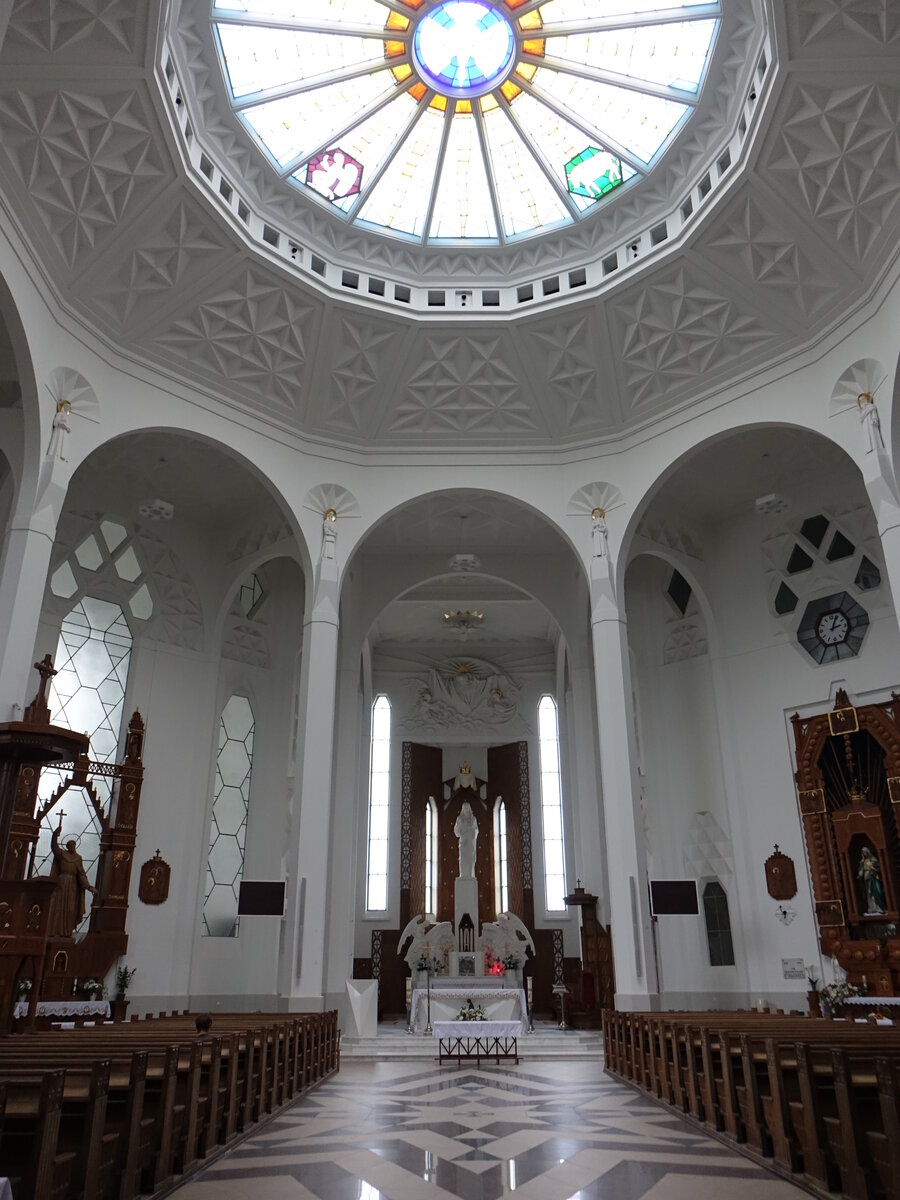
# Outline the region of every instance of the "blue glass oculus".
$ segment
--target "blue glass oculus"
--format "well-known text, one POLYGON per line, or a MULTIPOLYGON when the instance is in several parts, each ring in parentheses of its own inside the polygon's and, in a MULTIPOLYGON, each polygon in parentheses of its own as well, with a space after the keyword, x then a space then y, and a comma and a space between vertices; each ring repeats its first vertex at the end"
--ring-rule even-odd
POLYGON ((504 78, 513 64, 516 45, 512 27, 498 9, 479 0, 445 0, 424 15, 416 28, 413 40, 413 58, 420 73, 440 94, 460 98, 478 97, 496 87, 504 78))

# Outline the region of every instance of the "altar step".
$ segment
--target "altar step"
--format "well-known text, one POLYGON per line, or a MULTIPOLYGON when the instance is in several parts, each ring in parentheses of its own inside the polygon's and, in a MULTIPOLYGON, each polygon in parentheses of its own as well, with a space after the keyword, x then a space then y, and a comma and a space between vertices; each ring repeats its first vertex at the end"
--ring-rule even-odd
MULTIPOLYGON (((573 1059, 603 1061, 603 1039, 600 1031, 560 1030, 554 1025, 538 1023, 533 1034, 524 1034, 518 1040, 519 1060, 540 1059, 573 1059)), ((397 1060, 432 1060, 437 1058, 437 1044, 433 1038, 419 1033, 407 1035, 403 1027, 393 1023, 382 1023, 377 1037, 356 1039, 343 1036, 341 1042, 341 1058, 397 1060)))

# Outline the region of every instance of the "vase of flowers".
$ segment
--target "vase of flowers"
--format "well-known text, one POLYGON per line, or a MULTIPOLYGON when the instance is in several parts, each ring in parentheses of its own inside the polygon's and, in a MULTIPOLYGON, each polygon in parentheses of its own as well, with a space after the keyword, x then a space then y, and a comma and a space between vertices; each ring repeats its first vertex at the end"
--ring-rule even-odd
POLYGON ((818 995, 825 1017, 832 1017, 841 1011, 844 1003, 848 998, 860 996, 863 991, 845 980, 826 985, 819 990, 818 995))
POLYGON ((506 974, 507 980, 517 986, 521 986, 521 977, 520 972, 521 964, 520 959, 512 952, 506 954, 502 961, 502 965, 506 974))
POLYGON ((28 979, 19 978, 16 983, 16 1003, 29 1003, 32 988, 32 981, 28 979))
POLYGON ((90 978, 83 983, 83 991, 86 998, 90 1001, 94 1001, 101 1000, 105 993, 105 988, 101 981, 95 978, 90 978))
POLYGON ((485 1021, 485 1010, 481 1004, 475 1004, 470 997, 461 1007, 456 1018, 459 1021, 485 1021))

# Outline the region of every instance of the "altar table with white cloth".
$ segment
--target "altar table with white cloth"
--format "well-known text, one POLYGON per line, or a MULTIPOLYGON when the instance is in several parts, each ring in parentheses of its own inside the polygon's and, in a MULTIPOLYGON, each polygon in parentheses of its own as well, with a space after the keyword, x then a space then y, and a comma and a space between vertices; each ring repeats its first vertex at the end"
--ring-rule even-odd
MULTIPOLYGON (((486 1019, 492 1021, 511 1021, 527 1022, 527 1003, 524 990, 520 988, 483 987, 477 986, 431 988, 431 1012, 432 1026, 437 1021, 453 1021, 466 1001, 470 999, 484 1008, 486 1019)), ((424 1030, 427 1023, 427 989, 416 989, 412 992, 410 1012, 410 1030, 424 1030)))
MULTIPOLYGON (((72 1018, 98 1017, 110 1018, 110 1006, 108 1000, 91 1001, 54 1000, 38 1002, 36 1008, 36 1017, 48 1016, 72 1018)), ((14 1017, 21 1020, 28 1015, 28 1001, 18 1001, 14 1009, 14 1017)))
POLYGON ((479 1065, 482 1058, 492 1058, 499 1065, 500 1059, 511 1059, 518 1065, 517 1039, 524 1031, 523 1022, 515 1020, 464 1021, 450 1020, 433 1022, 433 1038, 439 1042, 439 1061, 456 1060, 457 1064, 474 1057, 479 1065))

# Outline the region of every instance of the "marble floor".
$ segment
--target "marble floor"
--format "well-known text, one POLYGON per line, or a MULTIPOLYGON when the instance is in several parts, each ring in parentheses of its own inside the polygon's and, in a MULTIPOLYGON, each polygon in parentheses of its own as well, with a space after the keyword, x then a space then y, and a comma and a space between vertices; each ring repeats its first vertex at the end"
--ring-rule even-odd
POLYGON ((800 1200, 806 1193, 762 1169, 601 1072, 597 1063, 567 1061, 473 1068, 395 1061, 345 1061, 339 1074, 290 1107, 176 1191, 177 1200, 488 1200, 514 1195, 519 1200, 800 1200))

